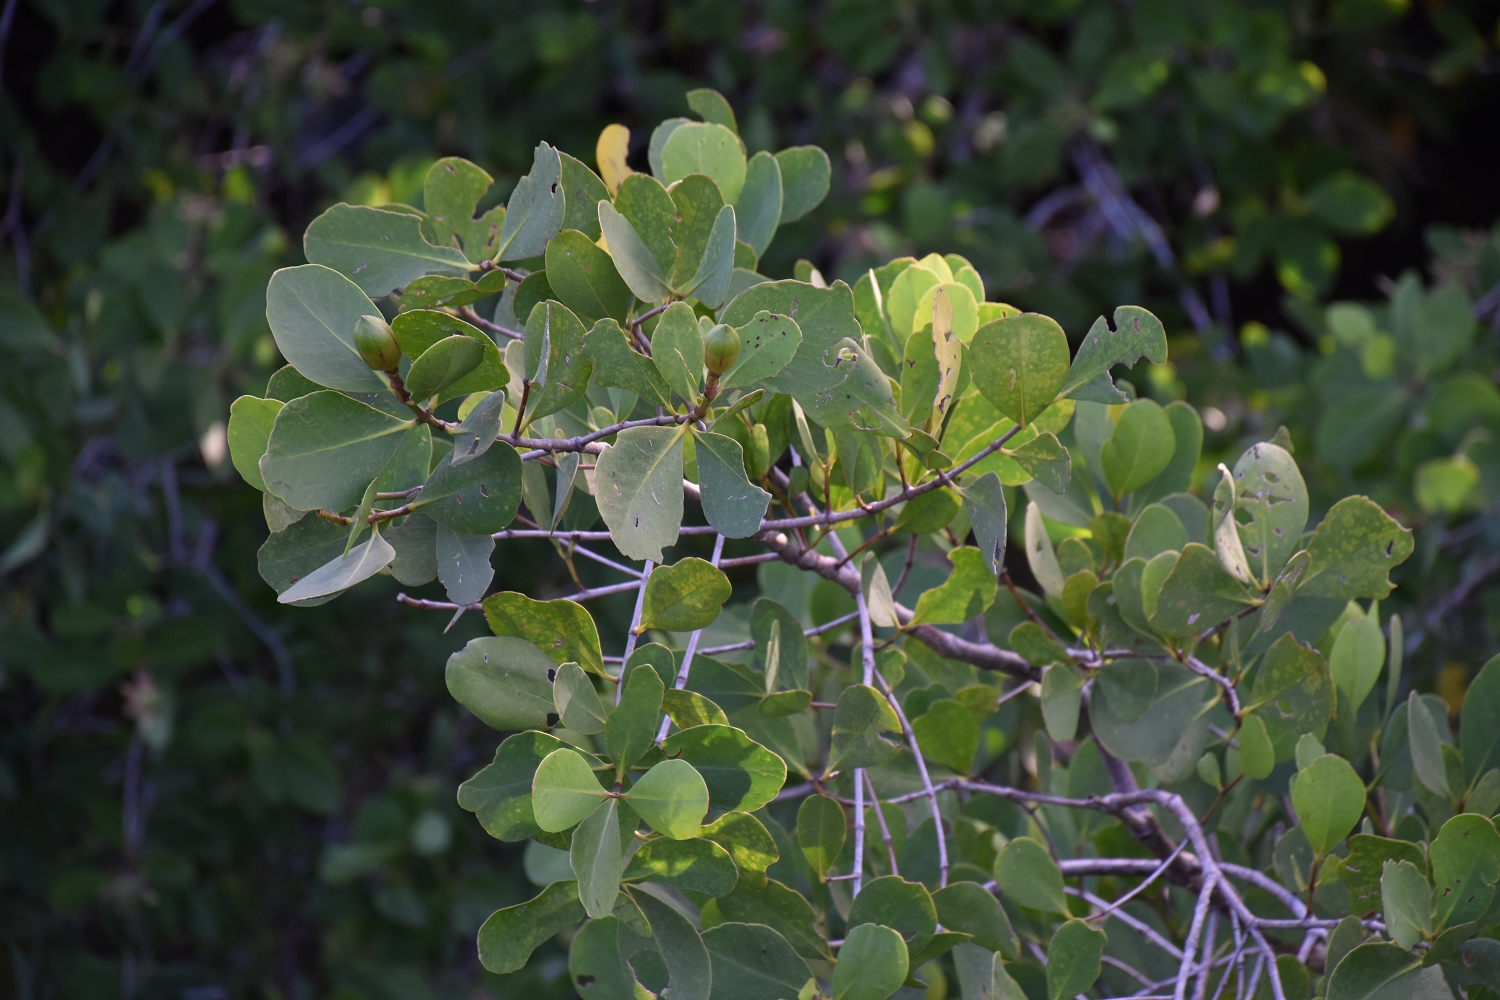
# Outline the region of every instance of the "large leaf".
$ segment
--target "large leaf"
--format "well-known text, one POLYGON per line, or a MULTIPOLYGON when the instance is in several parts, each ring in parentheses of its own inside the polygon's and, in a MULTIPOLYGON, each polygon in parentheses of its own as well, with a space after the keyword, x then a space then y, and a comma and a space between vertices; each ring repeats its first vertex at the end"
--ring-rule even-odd
POLYGON ((745 154, 735 133, 725 126, 708 122, 701 123, 690 122, 673 130, 661 152, 662 182, 670 185, 692 174, 705 174, 717 184, 725 202, 732 204, 738 199, 746 179, 747 164, 745 154))
POLYGON ((676 543, 683 516, 682 464, 683 460, 682 429, 675 427, 635 427, 620 432, 614 445, 606 448, 596 460, 596 502, 616 546, 629 559, 661 561, 663 548, 676 543))
POLYGON ((710 1000, 712 976, 711 960, 697 929, 671 905, 645 892, 633 891, 629 893, 649 922, 653 946, 660 954, 669 976, 669 986, 662 991, 663 996, 675 1000, 710 1000))
POLYGON ((1056 321, 1040 314, 1026 313, 986 323, 973 335, 969 354, 974 383, 997 409, 1018 424, 1027 425, 1056 398, 1068 372, 1069 361, 1067 337, 1056 321))
POLYGON ((689 631, 706 627, 716 619, 723 604, 731 596, 732 588, 726 575, 711 563, 696 557, 688 557, 668 566, 656 566, 647 582, 639 629, 657 628, 673 631, 689 631))
POLYGON ((518 182, 509 199, 503 225, 498 239, 496 259, 503 262, 542 256, 548 242, 560 231, 565 212, 565 194, 561 184, 561 163, 558 151, 544 142, 535 148, 532 170, 518 182))
POLYGON ((1108 404, 1126 403, 1127 399, 1115 386, 1108 372, 1114 365, 1121 364, 1131 367, 1143 356, 1156 365, 1167 362, 1167 341, 1162 323, 1150 312, 1137 306, 1119 306, 1114 313, 1114 330, 1110 328, 1103 317, 1099 317, 1085 335, 1058 395, 1108 404))
POLYGON ((1155 695, 1148 708, 1130 720, 1115 714, 1113 691, 1091 702, 1091 722, 1101 746, 1120 759, 1156 767, 1166 763, 1182 743, 1192 744, 1195 732, 1204 726, 1202 716, 1213 685, 1204 678, 1176 664, 1164 663, 1155 669, 1157 677, 1155 695))
POLYGON ((353 341, 354 326, 361 316, 380 316, 380 312, 360 287, 331 268, 312 264, 278 270, 271 278, 266 293, 266 316, 279 351, 299 374, 319 385, 348 392, 388 392, 386 382, 368 367, 359 355, 353 341))
POLYGON ((1099 453, 1101 470, 1113 494, 1118 497, 1134 492, 1154 480, 1170 464, 1175 448, 1175 434, 1170 421, 1160 406, 1151 399, 1140 399, 1129 404, 1118 414, 1111 436, 1103 444, 1099 453))
MULTIPOLYGON (((1451 1000, 1451 993, 1426 993, 1418 983, 1422 958, 1393 944, 1381 942, 1371 942, 1359 946, 1347 954, 1330 976, 1327 1000, 1437 1000, 1451 1000)), ((1435 967, 1428 971, 1437 973, 1437 983, 1442 984, 1442 972, 1435 967)))
POLYGON ((564 747, 564 743, 545 733, 529 731, 510 735, 497 749, 492 762, 459 786, 457 799, 460 807, 474 814, 487 833, 500 840, 513 842, 523 840, 541 831, 536 822, 532 802, 533 779, 540 764, 547 755, 564 747))
POLYGON ((550 883, 535 899, 496 911, 481 926, 478 936, 478 950, 480 961, 488 971, 498 974, 515 972, 525 967, 535 948, 560 931, 576 925, 587 916, 580 901, 577 881, 567 880, 550 883))
POLYGON ((1047 1000, 1069 1000, 1092 987, 1101 970, 1101 959, 1106 938, 1104 933, 1080 919, 1075 918, 1065 921, 1053 934, 1047 950, 1047 1000))
POLYGON ((575 826, 593 811, 608 794, 583 756, 572 748, 564 747, 554 751, 541 761, 534 774, 532 786, 532 804, 535 821, 540 829, 547 832, 562 832, 575 826))
POLYGON ((575 230, 565 230, 548 244, 545 259, 548 282, 554 294, 586 324, 591 325, 606 316, 622 322, 626 319, 632 300, 632 292, 620 276, 611 257, 584 234, 575 230))
POLYGON ((763 888, 752 890, 742 885, 729 895, 713 901, 704 907, 704 925, 708 926, 726 921, 764 924, 778 932, 801 957, 811 960, 832 960, 832 953, 816 926, 816 918, 811 905, 804 896, 776 880, 768 879, 763 888))
POLYGON ((741 729, 720 725, 701 725, 672 734, 662 742, 662 750, 669 757, 678 757, 692 766, 707 784, 710 806, 716 812, 754 812, 772 800, 781 789, 786 780, 786 765, 782 758, 751 739, 741 729))
POLYGON ((906 881, 896 874, 870 880, 854 899, 847 918, 849 925, 876 924, 891 928, 901 935, 911 954, 919 953, 932 937, 937 927, 937 914, 931 895, 922 883, 906 881))
POLYGON ((1362 912, 1379 908, 1381 897, 1381 886, 1384 864, 1389 861, 1408 861, 1425 874, 1428 862, 1421 846, 1407 841, 1384 838, 1366 834, 1355 834, 1349 837, 1349 854, 1339 866, 1339 877, 1348 888, 1354 902, 1362 912))
POLYGON ((408 502, 411 507, 454 531, 466 534, 492 534, 504 529, 513 520, 521 499, 521 460, 515 449, 507 444, 497 443, 480 456, 454 467, 451 451, 438 465, 417 496, 408 502))
POLYGON ((375 479, 401 446, 404 433, 416 422, 397 418, 336 391, 319 391, 287 403, 277 415, 259 468, 269 492, 297 510, 345 510, 357 504, 369 483, 375 479))
POLYGON ((1353 830, 1364 810, 1365 800, 1364 782, 1345 759, 1330 753, 1317 758, 1297 774, 1291 785, 1291 799, 1303 832, 1316 855, 1325 855, 1353 830))
POLYGON ((777 679, 777 686, 794 690, 805 689, 808 682, 809 647, 800 622, 785 607, 769 597, 760 597, 751 606, 750 629, 757 653, 768 676, 774 669, 777 679), (774 668, 770 652, 770 641, 773 625, 778 625, 778 652, 774 668))
POLYGON ((740 444, 731 437, 704 431, 695 436, 696 455, 704 516, 719 533, 728 538, 744 538, 758 533, 772 495, 750 482, 745 472, 743 450, 740 444))
POLYGON ((625 793, 625 798, 640 817, 659 833, 674 840, 686 840, 695 836, 709 806, 709 791, 702 776, 688 761, 681 759, 667 759, 656 764, 625 793))
POLYGON ((994 895, 977 882, 954 882, 933 894, 933 900, 939 921, 945 929, 971 934, 974 944, 991 951, 999 951, 1009 958, 1019 958, 1019 942, 1005 912, 994 895))
POLYGON ((1019 837, 1009 842, 996 858, 994 875, 1000 890, 1020 905, 1047 913, 1068 914, 1061 871, 1044 846, 1029 837, 1019 837))
POLYGON ((1318 527, 1308 546, 1311 563, 1299 591, 1301 595, 1331 597, 1345 600, 1360 599, 1385 599, 1393 587, 1388 578, 1389 571, 1410 556, 1414 547, 1412 532, 1398 524, 1375 503, 1364 496, 1352 496, 1335 503, 1318 527))
POLYGON ((899 720, 882 694, 868 685, 850 685, 841 692, 834 715, 826 775, 838 770, 878 766, 891 760, 902 747, 886 738, 884 733, 900 731, 899 720))
POLYGON ((1381 907, 1388 932, 1393 940, 1408 951, 1432 932, 1432 888, 1421 871, 1409 861, 1388 860, 1383 863, 1381 882, 1381 907))
POLYGON ((905 981, 908 970, 908 952, 906 944, 895 930, 880 925, 867 923, 851 928, 840 949, 839 960, 835 967, 831 990, 831 1000, 887 1000, 905 981))
POLYGON ((463 275, 472 267, 463 252, 455 248, 434 246, 422 236, 420 217, 406 213, 340 203, 329 208, 309 225, 304 236, 304 253, 310 264, 327 266, 352 279, 365 293, 373 297, 388 295, 427 273, 463 275))
POLYGON ((290 604, 339 593, 376 574, 395 558, 395 550, 376 530, 369 539, 303 577, 295 584, 277 596, 279 603, 290 604))
POLYGON ((596 385, 622 388, 634 393, 650 405, 670 406, 671 396, 670 387, 662 377, 653 360, 631 347, 624 329, 614 319, 607 318, 598 321, 584 338, 583 355, 593 367, 593 380, 596 385))
POLYGON ((451 695, 488 725, 502 731, 545 727, 548 715, 554 710, 550 674, 554 667, 552 660, 526 640, 507 637, 484 637, 468 641, 464 648, 449 657, 445 672, 446 684, 451 695))
POLYGON ((1488 911, 1500 877, 1500 835, 1489 818, 1471 813, 1465 813, 1447 820, 1429 847, 1435 890, 1435 924, 1437 928, 1450 927, 1478 920, 1488 911))
POLYGON ((781 173, 784 193, 780 221, 786 223, 800 219, 821 203, 829 191, 831 175, 831 164, 827 153, 818 146, 798 146, 784 149, 775 154, 781 173))
POLYGON ((809 977, 809 970, 799 955, 776 930, 763 924, 753 923, 726 922, 705 930, 702 939, 711 956, 713 969, 712 1000, 764 1000, 768 997, 796 997, 809 977))
POLYGON ((560 152, 561 181, 565 197, 564 216, 561 225, 561 229, 579 231, 591 241, 599 239, 600 234, 598 224, 597 203, 610 200, 611 191, 599 175, 573 156, 560 152))
POLYGON ((702 304, 712 309, 721 307, 730 295, 734 264, 734 256, 736 241, 736 219, 733 207, 725 204, 716 215, 697 268, 688 282, 681 289, 683 293, 692 295, 702 304))
MULTIPOLYGON (((623 871, 620 825, 620 800, 613 798, 606 798, 585 816, 571 835, 570 863, 578 882, 579 897, 587 914, 596 919, 608 916, 614 907, 623 871)), ((569 754, 573 751, 564 750, 556 753, 569 754)))
POLYGON ((484 614, 491 629, 496 635, 515 636, 533 643, 557 663, 576 662, 585 669, 600 674, 604 673, 602 653, 598 633, 593 618, 580 604, 567 600, 537 601, 515 592, 501 592, 492 595, 484 601, 484 614))
POLYGON ((947 556, 953 569, 945 582, 940 586, 920 595, 911 625, 924 623, 947 624, 959 624, 983 613, 993 602, 998 591, 998 584, 984 555, 977 549, 965 546, 950 551, 947 556))
POLYGON ((1250 568, 1263 585, 1269 584, 1299 547, 1308 516, 1309 501, 1306 485, 1294 459, 1281 447, 1268 442, 1251 446, 1235 465, 1235 522, 1250 568))
POLYGON ((1156 607, 1149 617, 1152 626, 1165 635, 1182 637, 1202 632, 1258 603, 1257 596, 1225 570, 1214 552, 1203 545, 1190 542, 1174 562, 1156 597, 1156 607))
POLYGON ((526 322, 525 338, 527 371, 533 383, 527 408, 528 420, 542 417, 566 408, 581 399, 587 390, 593 367, 583 352, 583 340, 587 329, 572 312, 560 303, 551 300, 536 304, 526 322))
POLYGON ((647 881, 660 885, 698 892, 714 897, 723 896, 734 889, 738 876, 735 864, 729 852, 712 840, 696 837, 680 840, 661 837, 647 840, 631 858, 622 877, 626 882, 647 881))

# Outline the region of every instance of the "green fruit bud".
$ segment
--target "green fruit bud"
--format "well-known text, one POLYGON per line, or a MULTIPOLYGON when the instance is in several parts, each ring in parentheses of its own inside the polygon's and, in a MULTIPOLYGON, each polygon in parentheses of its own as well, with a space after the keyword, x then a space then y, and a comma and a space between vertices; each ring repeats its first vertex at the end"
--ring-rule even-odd
POLYGON ((704 363, 710 375, 716 377, 721 376, 735 364, 740 350, 740 339, 738 333, 732 328, 724 324, 719 324, 710 329, 704 338, 704 363))
POLYGON ((354 344, 361 358, 371 369, 384 372, 396 369, 401 357, 401 350, 388 324, 380 317, 367 315, 359 318, 356 322, 353 333, 354 344))

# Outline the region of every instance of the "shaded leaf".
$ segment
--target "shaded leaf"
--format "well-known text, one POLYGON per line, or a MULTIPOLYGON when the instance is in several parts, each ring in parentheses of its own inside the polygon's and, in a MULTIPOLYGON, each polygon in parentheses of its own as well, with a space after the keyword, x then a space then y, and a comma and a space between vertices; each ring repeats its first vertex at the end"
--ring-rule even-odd
POLYGON ((750 482, 745 472, 742 446, 730 437, 710 432, 700 432, 695 437, 696 455, 704 514, 709 523, 721 534, 728 538, 745 538, 758 533, 772 495, 750 482))
POLYGON ((1297 774, 1291 785, 1291 798, 1302 830, 1316 855, 1325 855, 1355 827, 1364 810, 1365 798, 1365 784, 1346 760, 1335 755, 1326 754, 1317 758, 1297 774))
POLYGON ((404 434, 415 422, 397 418, 335 391, 322 391, 298 398, 283 406, 277 415, 259 468, 269 492, 297 510, 345 510, 357 504, 369 483, 375 479, 400 448, 404 434))
POLYGON ((865 685, 850 685, 841 692, 834 715, 826 775, 838 770, 877 766, 891 760, 901 747, 885 738, 884 733, 900 731, 900 723, 887 701, 877 690, 865 685))
POLYGON ((813 871, 820 879, 825 877, 838 859, 847 838, 847 820, 841 804, 826 795, 814 794, 805 799, 798 810, 796 830, 797 842, 813 871))
POLYGON ((425 239, 421 230, 422 219, 414 215, 365 206, 339 203, 322 213, 307 228, 302 245, 309 264, 326 266, 350 278, 367 294, 373 297, 385 296, 428 273, 463 275, 471 268, 470 263, 462 251, 449 247, 434 246, 425 239))
POLYGON ((683 503, 682 477, 683 431, 675 427, 633 427, 620 432, 614 445, 607 447, 596 460, 596 494, 599 510, 617 547, 629 559, 661 561, 663 547, 675 544, 682 521, 683 503))
POLYGON ((782 758, 751 739, 741 729, 722 725, 700 725, 673 734, 661 743, 663 753, 690 763, 707 786, 711 808, 716 811, 754 812, 772 800, 786 782, 786 765, 782 758))
POLYGON ((677 840, 664 837, 649 840, 633 855, 622 876, 626 882, 648 881, 661 885, 698 892, 715 897, 724 895, 733 890, 738 876, 734 863, 726 850, 711 840, 699 838, 677 840))
POLYGON ((696 557, 688 557, 668 566, 655 566, 647 583, 638 632, 654 627, 671 631, 690 631, 706 627, 716 619, 723 604, 731 596, 732 588, 726 575, 711 563, 696 557))
POLYGON ((489 726, 502 731, 545 727, 548 715, 554 710, 549 674, 554 668, 553 662, 532 644, 524 640, 510 637, 483 637, 468 641, 464 648, 449 657, 445 672, 445 681, 450 694, 489 726))
POLYGON ((1049 913, 1068 914, 1061 872, 1056 863, 1040 843, 1028 837, 1019 837, 1010 841, 996 858, 994 874, 1000 890, 1023 906, 1049 913))
POLYGON ((908 970, 908 954, 906 945, 897 932, 887 927, 867 923, 851 928, 841 947, 832 982, 831 1000, 887 1000, 905 981, 908 970))
POLYGON ((567 880, 552 883, 531 901, 496 911, 481 926, 478 936, 478 950, 480 961, 488 971, 498 974, 514 972, 524 968, 535 948, 559 932, 581 922, 587 916, 579 898, 577 881, 567 880))

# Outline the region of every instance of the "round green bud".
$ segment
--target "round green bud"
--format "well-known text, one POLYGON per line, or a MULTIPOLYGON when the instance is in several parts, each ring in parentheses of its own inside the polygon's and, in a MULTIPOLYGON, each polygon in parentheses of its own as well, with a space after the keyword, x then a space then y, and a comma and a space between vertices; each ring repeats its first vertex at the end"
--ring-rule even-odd
POLYGON ((740 339, 738 333, 732 328, 724 324, 718 324, 709 330, 704 339, 704 362, 709 373, 715 377, 721 376, 735 364, 740 350, 740 339))
POLYGON ((381 317, 365 315, 356 321, 353 333, 354 344, 361 358, 371 369, 384 372, 396 369, 401 357, 401 350, 388 324, 381 317))

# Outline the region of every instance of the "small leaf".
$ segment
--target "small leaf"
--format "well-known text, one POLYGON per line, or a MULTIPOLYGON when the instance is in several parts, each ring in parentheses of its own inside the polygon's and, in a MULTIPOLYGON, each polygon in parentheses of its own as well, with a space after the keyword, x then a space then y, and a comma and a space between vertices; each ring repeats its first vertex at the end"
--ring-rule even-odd
POLYGON ((608 794, 585 759, 573 749, 565 747, 554 751, 541 761, 534 775, 532 805, 536 823, 544 832, 561 832, 573 828, 592 812, 608 794))
POLYGON ((1143 594, 1152 595, 1148 583, 1158 559, 1165 559, 1171 569, 1155 595, 1155 609, 1151 609, 1151 597, 1147 595, 1146 604, 1152 627, 1165 635, 1182 637, 1203 632, 1258 602, 1258 598, 1224 568, 1215 553, 1205 546, 1190 542, 1174 561, 1166 553, 1149 562, 1142 582, 1143 594))
POLYGON ((588 326, 608 317, 624 323, 633 301, 632 292, 620 275, 612 258, 584 233, 567 229, 546 245, 545 268, 549 285, 556 297, 588 326))
POLYGON ((489 336, 450 313, 433 309, 413 309, 399 314, 390 326, 403 352, 415 360, 440 341, 455 336, 464 336, 479 344, 483 353, 480 363, 470 372, 450 384, 436 395, 440 402, 478 392, 486 392, 507 386, 511 376, 499 349, 489 336))
POLYGON ((414 215, 365 206, 340 203, 323 212, 308 226, 304 239, 304 252, 310 264, 329 267, 349 277, 368 295, 375 297, 387 295, 428 273, 463 275, 472 267, 463 252, 454 248, 434 246, 422 236, 420 218, 414 215))
POLYGON ((661 744, 663 753, 690 763, 707 785, 711 808, 717 812, 754 812, 772 800, 785 784, 786 764, 782 758, 751 739, 741 729, 720 725, 701 725, 672 734, 661 744))
POLYGON ((877 554, 869 551, 861 559, 861 590, 872 623, 877 626, 891 628, 899 627, 900 623, 897 617, 889 581, 877 554))
POLYGON ((501 429, 502 414, 506 398, 505 392, 501 390, 488 393, 469 411, 454 434, 450 465, 461 465, 484 454, 495 441, 501 429))
POLYGON ((700 432, 695 436, 696 454, 704 516, 716 530, 727 538, 745 538, 758 533, 772 495, 750 482, 745 471, 743 450, 739 442, 727 436, 710 432, 700 432))
POLYGON ((1170 551, 1180 552, 1189 540, 1185 526, 1172 509, 1159 503, 1145 507, 1136 519, 1127 538, 1124 553, 1125 560, 1138 557, 1148 561, 1163 552, 1170 551))
POLYGON ((1100 452, 1101 469, 1112 492, 1117 498, 1134 492, 1154 480, 1169 464, 1175 449, 1175 433, 1165 413, 1157 403, 1149 399, 1141 399, 1128 404, 1118 415, 1110 438, 1103 443, 1100 452))
POLYGON ((661 561, 663 548, 676 543, 682 521, 683 509, 682 469, 683 465, 682 429, 673 427, 634 427, 619 432, 615 444, 604 449, 596 461, 596 499, 600 513, 621 553, 631 559, 661 561))
POLYGON ((484 603, 484 613, 490 628, 496 635, 513 636, 530 641, 559 665, 573 661, 597 675, 605 673, 598 633, 592 617, 581 605, 569 600, 537 601, 515 592, 501 592, 491 595, 484 603))
POLYGON ((609 717, 605 731, 605 744, 616 769, 617 781, 621 780, 629 767, 651 748, 660 722, 664 685, 654 670, 632 670, 626 680, 624 690, 617 705, 609 717))
POLYGON ((845 937, 833 975, 831 1000, 887 1000, 905 981, 908 970, 908 952, 906 944, 895 930, 880 925, 866 923, 852 928, 845 937))
POLYGON ((729 725, 728 719, 722 710, 710 700, 695 692, 670 688, 664 691, 663 709, 676 727, 681 730, 703 725, 729 725))
POLYGON ((395 549, 375 531, 370 539, 303 577, 293 586, 279 594, 277 603, 288 604, 339 593, 376 574, 395 558, 395 549))
POLYGON ((1054 320, 1040 314, 1026 313, 989 322, 980 327, 969 344, 974 383, 985 397, 1002 413, 1024 427, 1054 401, 1067 376, 1069 364, 1068 341, 1062 329, 1054 320))
POLYGON ((574 926, 585 918, 586 912, 579 899, 578 882, 570 880, 553 882, 532 900, 496 911, 481 926, 478 936, 478 950, 480 961, 488 971, 497 974, 516 972, 525 967, 535 949, 562 930, 574 926))
POLYGON ((1047 1000, 1068 1000, 1091 988, 1099 976, 1106 934, 1080 919, 1075 918, 1065 921, 1053 934, 1047 950, 1047 1000))
POLYGON ((1452 927, 1480 919, 1488 911, 1500 877, 1500 835, 1489 818, 1465 812, 1448 820, 1430 846, 1433 879, 1436 892, 1434 928, 1452 927))
POLYGON ((980 729, 972 713, 959 701, 943 698, 931 703, 924 714, 910 722, 919 746, 928 761, 940 764, 958 774, 969 774, 980 742, 980 729))
POLYGON ((1286 450, 1274 444, 1262 443, 1250 447, 1236 464, 1234 471, 1236 502, 1234 520, 1252 570, 1263 585, 1275 579, 1292 554, 1299 548, 1308 517, 1309 503, 1307 488, 1296 462, 1286 450))
POLYGON ((671 391, 652 359, 638 352, 630 346, 624 329, 613 318, 605 318, 598 321, 584 339, 583 354, 593 367, 593 380, 596 385, 618 387, 634 393, 649 404, 670 406, 671 391))
POLYGON ((927 888, 920 883, 907 881, 896 875, 889 875, 869 881, 852 903, 847 920, 850 925, 877 924, 893 929, 903 938, 910 954, 920 954, 932 938, 937 926, 936 910, 927 888))
POLYGON ((997 951, 1012 959, 1020 957, 1019 942, 1008 918, 995 896, 976 882, 954 882, 933 894, 933 900, 939 921, 945 929, 972 934, 974 944, 993 952, 997 951))
POLYGON ((768 674, 772 671, 769 644, 772 626, 779 624, 779 655, 775 669, 778 685, 795 690, 805 689, 808 682, 808 644, 800 622, 783 606, 769 597, 760 597, 751 605, 750 630, 756 645, 757 654, 768 674))
POLYGON ((1364 810, 1366 786, 1344 758, 1329 754, 1318 758, 1297 774, 1291 786, 1291 799, 1301 827, 1316 856, 1324 856, 1353 830, 1364 810))
MULTIPOLYGON (((1500 655, 1488 661, 1469 685, 1461 708, 1460 739, 1465 767, 1471 786, 1475 785, 1492 769, 1500 766, 1500 655)), ((1392 616, 1392 679, 1399 677, 1401 641, 1399 633, 1399 618, 1392 616)))
POLYGON ((1297 642, 1294 635, 1288 631, 1272 645, 1263 656, 1245 711, 1258 710, 1262 717, 1297 734, 1307 733, 1326 723, 1335 708, 1335 695, 1332 680, 1321 654, 1311 647, 1297 642))
POLYGON ((831 176, 831 163, 827 153, 818 146, 798 146, 781 150, 774 155, 781 170, 784 191, 780 222, 784 224, 800 219, 822 202, 829 191, 831 176))
POLYGON ((1072 464, 1071 455, 1051 432, 1042 432, 1013 450, 1001 449, 1002 453, 1017 464, 1024 472, 1056 494, 1065 494, 1071 480, 1072 464))
POLYGON ((840 770, 877 766, 886 763, 899 752, 900 746, 886 739, 882 734, 900 731, 900 723, 885 698, 873 688, 865 685, 850 685, 841 692, 834 715, 828 763, 825 774, 840 770))
POLYGON ((952 567, 949 577, 941 586, 925 592, 919 597, 914 616, 909 624, 913 626, 921 623, 952 624, 961 623, 983 613, 993 602, 998 591, 998 584, 984 555, 977 548, 961 547, 948 552, 948 557, 952 567))
POLYGON ((769 997, 783 997, 792 1000, 809 977, 808 967, 782 935, 764 924, 725 922, 705 930, 701 937, 711 956, 714 973, 712 997, 716 1000, 764 1000, 769 997))
POLYGON ((582 350, 586 327, 567 307, 558 302, 548 300, 533 307, 526 322, 525 341, 527 370, 533 373, 533 385, 527 408, 528 419, 535 419, 565 409, 584 397, 592 372, 592 366, 582 350))
POLYGON ((617 193, 621 184, 633 171, 626 163, 628 152, 630 132, 625 126, 618 124, 610 124, 602 130, 596 144, 596 162, 601 176, 610 195, 617 193))
POLYGON ((757 260, 765 254, 780 223, 784 197, 783 182, 779 162, 769 152, 760 151, 748 160, 745 182, 735 206, 740 239, 750 246, 757 260))
POLYGON ((554 663, 531 643, 511 637, 482 637, 468 642, 464 648, 450 656, 445 671, 446 685, 451 695, 488 725, 502 731, 545 727, 548 714, 554 710, 549 674, 555 667, 554 663))
POLYGON ((653 628, 675 631, 690 631, 707 627, 716 619, 723 604, 731 596, 732 588, 726 575, 711 563, 696 557, 689 557, 669 566, 656 566, 647 582, 638 633, 653 628))
POLYGON ((841 805, 835 800, 825 795, 815 794, 804 800, 797 814, 796 836, 798 844, 814 872, 820 879, 824 878, 838 859, 846 840, 848 821, 841 805))
POLYGON ((618 799, 605 798, 579 823, 571 838, 570 862, 577 880, 580 900, 589 916, 598 919, 609 915, 614 907, 623 871, 623 858, 620 839, 620 804, 618 799))
POLYGON ((1356 711, 1372 691, 1378 679, 1386 655, 1385 642, 1378 623, 1368 616, 1362 615, 1350 619, 1339 632, 1329 658, 1330 671, 1337 687, 1348 695, 1352 709, 1356 711))
POLYGON ((732 204, 738 199, 745 183, 747 167, 746 157, 736 134, 725 126, 710 122, 688 122, 672 131, 661 151, 662 172, 660 180, 668 186, 692 174, 705 174, 716 183, 727 203, 732 204))
POLYGON ((625 882, 647 881, 660 885, 703 893, 715 897, 722 896, 733 890, 738 876, 734 863, 726 850, 711 840, 697 838, 678 840, 662 837, 649 840, 633 855, 622 876, 625 882))
POLYGON ((1046 531, 1040 509, 1033 500, 1028 505, 1025 517, 1025 549, 1029 565, 1034 577, 1046 593, 1060 598, 1063 590, 1064 579, 1049 537, 1046 531))
POLYGON ((1275 751, 1265 724, 1258 715, 1250 714, 1243 718, 1239 738, 1241 767, 1244 774, 1255 780, 1261 780, 1268 777, 1275 765, 1275 751))
POLYGON ((558 151, 544 142, 535 148, 532 169, 517 184, 508 201, 503 225, 498 240, 495 259, 502 262, 520 260, 543 255, 548 242, 559 233, 565 213, 565 194, 561 184, 561 163, 558 151))
POLYGON ((1416 692, 1412 692, 1407 702, 1407 721, 1409 745, 1413 768, 1417 778, 1428 790, 1446 799, 1452 797, 1442 753, 1440 732, 1437 723, 1424 699, 1416 692))
POLYGON ((1108 404, 1126 403, 1128 399, 1115 387, 1109 372, 1114 365, 1121 364, 1131 367, 1143 356, 1155 364, 1166 364, 1168 352, 1165 332, 1161 323, 1153 314, 1137 306, 1119 306, 1114 313, 1115 330, 1111 330, 1103 317, 1097 319, 1086 335, 1058 392, 1058 398, 1070 397, 1108 404))
POLYGON ((1082 697, 1083 679, 1076 668, 1070 662, 1056 662, 1046 667, 1042 675, 1041 696, 1041 707, 1048 734, 1054 741, 1064 742, 1073 740, 1076 734, 1082 697))
POLYGON ((1366 834, 1354 834, 1349 839, 1349 854, 1339 866, 1339 877, 1348 889, 1355 904, 1364 912, 1380 908, 1384 865, 1388 862, 1397 861, 1408 862, 1425 875, 1427 863, 1422 847, 1407 841, 1389 839, 1366 834))
POLYGON ((361 288, 335 270, 315 264, 279 269, 272 276, 266 291, 266 317, 280 353, 299 374, 318 385, 347 392, 387 392, 385 381, 364 363, 353 343, 354 324, 363 316, 380 316, 380 312, 361 288))
POLYGON ((996 858, 994 873, 999 889, 1022 906, 1048 913, 1068 914, 1062 875, 1056 863, 1040 843, 1028 837, 1019 837, 1010 841, 996 858))
POLYGON ((566 746, 562 742, 545 733, 529 731, 510 735, 497 749, 492 762, 458 787, 459 807, 474 813, 487 833, 502 841, 514 842, 524 840, 542 831, 536 823, 532 802, 533 779, 540 764, 547 755, 566 746))
POLYGON ((603 732, 608 715, 591 680, 578 664, 569 662, 560 665, 554 680, 554 703, 563 726, 582 735, 593 735, 603 732))
POLYGON ((1432 889, 1421 871, 1408 861, 1386 860, 1384 864, 1381 880, 1382 910, 1389 935, 1402 949, 1411 950, 1420 941, 1431 935, 1432 889))
POLYGON ((473 604, 483 597, 493 579, 494 572, 490 560, 496 542, 489 534, 465 534, 454 531, 440 522, 435 529, 435 556, 439 578, 450 601, 461 606, 473 604))
POLYGON ((692 404, 698 400, 704 377, 704 347, 701 331, 692 307, 685 303, 675 302, 668 307, 660 317, 652 337, 652 359, 664 380, 685 403, 692 404))
POLYGON ((245 395, 238 398, 231 404, 227 432, 227 439, 232 463, 247 483, 264 493, 267 489, 259 468, 260 459, 265 454, 276 416, 284 405, 281 401, 245 395))
MULTIPOLYGON (((996 472, 988 472, 960 490, 975 538, 977 549, 987 570, 997 578, 1003 565, 1007 534, 1008 513, 1002 484, 996 472)), ((934 495, 946 491, 934 491, 934 495)))
POLYGON ((657 763, 626 792, 624 797, 638 814, 656 831, 674 840, 685 840, 695 836, 709 806, 709 792, 703 778, 687 760, 669 759, 657 763))

